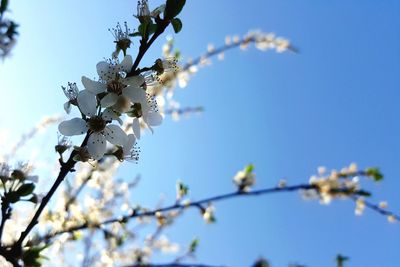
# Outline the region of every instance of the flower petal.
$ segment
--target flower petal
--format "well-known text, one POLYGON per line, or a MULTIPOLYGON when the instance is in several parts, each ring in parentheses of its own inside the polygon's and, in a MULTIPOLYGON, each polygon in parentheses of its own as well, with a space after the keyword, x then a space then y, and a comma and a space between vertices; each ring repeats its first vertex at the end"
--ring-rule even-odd
POLYGON ((128 138, 126 134, 119 126, 110 124, 112 125, 107 125, 104 131, 105 133, 105 137, 111 144, 122 146, 126 144, 128 138))
POLYGON ((139 87, 129 86, 125 88, 124 88, 122 92, 122 94, 130 99, 132 103, 139 103, 143 104, 147 102, 146 96, 146 92, 141 88, 139 87))
POLYGON ((89 153, 93 159, 97 160, 101 159, 104 155, 106 151, 106 140, 103 134, 99 133, 92 133, 89 137, 87 145, 87 148, 89 153))
POLYGON ((118 95, 114 93, 108 93, 107 95, 102 98, 100 102, 101 106, 105 108, 113 106, 117 101, 118 97, 118 95))
POLYGON ((65 110, 67 114, 69 114, 71 110, 71 104, 68 100, 65 104, 64 102, 64 110, 65 110))
POLYGON ((113 109, 107 108, 102 114, 102 118, 108 121, 117 120, 120 125, 124 124, 123 123, 122 119, 119 117, 120 115, 112 110, 113 109))
POLYGON ((79 92, 77 99, 78 103, 78 105, 82 113, 89 117, 95 116, 96 114, 97 100, 95 95, 87 90, 81 90, 83 91, 79 92))
POLYGON ((127 141, 123 146, 123 154, 125 155, 129 155, 131 150, 135 144, 136 143, 136 139, 134 135, 133 134, 129 134, 127 137, 127 141))
POLYGON ((94 94, 98 94, 106 91, 107 87, 106 84, 96 81, 94 81, 84 76, 83 75, 81 80, 83 85, 84 85, 85 89, 93 93, 94 94))
POLYGON ((134 134, 138 140, 139 138, 140 140, 140 133, 141 135, 140 130, 141 132, 139 120, 138 118, 134 118, 132 122, 132 127, 134 134))
POLYGON ((105 61, 100 61, 96 66, 97 72, 99 76, 101 79, 106 81, 111 79, 115 77, 111 77, 112 75, 112 68, 109 63, 105 61))
POLYGON ((150 126, 157 126, 161 125, 162 121, 163 121, 163 117, 160 113, 156 112, 149 112, 148 114, 147 112, 145 119, 146 123, 150 126))
POLYGON ((130 55, 126 55, 123 60, 120 64, 120 71, 122 71, 126 73, 129 73, 131 70, 133 63, 132 57, 130 55))
POLYGON ((140 76, 133 76, 125 78, 123 81, 124 84, 132 86, 137 87, 141 86, 145 81, 145 79, 143 77, 139 75, 140 76))
POLYGON ((87 129, 86 121, 80 118, 75 118, 73 119, 61 122, 58 127, 59 132, 64 135, 67 136, 80 135, 86 133, 88 128, 87 129))
POLYGON ((111 109, 109 108, 108 108, 104 110, 101 116, 103 119, 108 121, 117 120, 119 117, 119 115, 111 109))

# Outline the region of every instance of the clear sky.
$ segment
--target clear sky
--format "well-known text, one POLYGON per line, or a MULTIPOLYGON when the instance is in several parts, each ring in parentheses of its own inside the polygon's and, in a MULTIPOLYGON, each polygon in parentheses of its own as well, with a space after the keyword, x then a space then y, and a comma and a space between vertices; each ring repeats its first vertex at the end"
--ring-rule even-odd
MULTIPOLYGON (((148 134, 140 141, 141 159, 138 165, 125 164, 120 175, 126 177, 139 172, 142 176, 141 186, 134 194, 134 200, 154 205, 164 192, 166 204, 174 200, 176 179, 181 179, 190 186, 192 197, 196 199, 233 190, 232 176, 250 161, 256 165, 257 188, 273 186, 284 176, 290 184, 306 182, 319 165, 339 169, 355 161, 360 167, 379 166, 385 175, 385 181, 376 186, 366 180, 362 182, 375 192, 373 201, 388 200, 391 210, 400 211, 400 185, 398 168, 400 161, 400 129, 398 115, 400 111, 400 2, 396 0, 337 0, 325 1, 307 0, 189 1, 180 17, 184 24, 182 32, 176 36, 176 44, 187 58, 204 52, 208 43, 223 44, 226 34, 243 34, 252 29, 271 31, 288 38, 301 50, 300 54, 261 52, 253 48, 246 52, 237 50, 227 53, 224 62, 213 61, 213 65, 196 74, 186 89, 177 91, 176 98, 185 106, 204 106, 205 113, 175 123, 169 118, 152 135, 148 134)), ((345 267, 400 267, 400 226, 387 223, 385 218, 369 211, 360 217, 354 216, 354 204, 349 201, 339 201, 327 206, 301 200, 298 194, 286 194, 247 199, 239 199, 217 204, 217 224, 205 225, 197 211, 189 212, 167 231, 173 241, 186 244, 195 236, 201 239, 197 260, 204 263, 238 267, 247 266, 261 255, 271 260, 274 266, 285 266, 290 262, 298 262, 312 267, 333 266, 336 253, 350 256, 351 260, 345 267)), ((136 11, 136 1, 121 0, 117 1, 57 1, 44 0, 40 1, 11 1, 12 17, 21 24, 20 37, 13 56, 0 65, 1 96, 0 101, 0 128, 10 128, 13 135, 28 129, 46 114, 62 113, 65 100, 59 86, 71 81, 79 82, 82 75, 95 76, 95 63, 109 56, 113 48, 112 37, 107 30, 118 22, 129 21, 132 29, 137 26, 131 15, 136 11)), ((143 62, 150 62, 160 55, 160 48, 164 40, 159 40, 143 62)), ((53 143, 45 143, 42 148, 52 150, 53 143)), ((161 1, 149 1, 154 8, 161 1)))

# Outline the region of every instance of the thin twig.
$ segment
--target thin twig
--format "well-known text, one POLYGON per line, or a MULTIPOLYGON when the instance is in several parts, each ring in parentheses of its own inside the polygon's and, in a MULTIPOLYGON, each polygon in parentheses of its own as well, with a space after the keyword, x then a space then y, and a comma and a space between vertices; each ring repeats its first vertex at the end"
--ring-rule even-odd
MULTIPOLYGON (((58 177, 49 191, 43 199, 38 209, 34 215, 30 222, 26 228, 21 234, 20 238, 18 240, 14 245, 14 249, 18 250, 22 250, 22 244, 23 242, 30 232, 38 222, 38 219, 45 207, 49 202, 51 198, 68 173, 72 170, 76 163, 74 156, 78 153, 74 150, 71 154, 67 162, 61 165, 60 171, 58 177)), ((89 137, 89 133, 87 133, 80 147, 85 147, 89 137)))

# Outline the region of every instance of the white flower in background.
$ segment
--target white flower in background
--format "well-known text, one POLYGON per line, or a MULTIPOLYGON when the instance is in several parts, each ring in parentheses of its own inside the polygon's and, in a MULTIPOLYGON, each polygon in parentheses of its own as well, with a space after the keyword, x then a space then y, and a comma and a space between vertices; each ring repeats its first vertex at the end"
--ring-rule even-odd
POLYGON ((203 212, 203 218, 206 223, 214 223, 216 221, 215 214, 215 207, 210 203, 203 212))
POLYGON ((385 209, 388 207, 388 203, 385 201, 380 201, 382 202, 379 202, 378 206, 380 207, 378 208, 385 209))
POLYGON ((112 112, 106 109, 101 115, 96 115, 96 111, 97 101, 95 96, 87 90, 83 90, 79 94, 77 98, 78 105, 83 114, 87 116, 87 119, 77 118, 61 122, 58 128, 61 134, 68 136, 80 135, 89 132, 90 135, 88 139, 87 146, 88 151, 93 159, 97 160, 103 157, 106 150, 106 140, 112 144, 122 146, 127 143, 127 135, 118 125, 107 125, 112 119, 112 112))
POLYGON ((252 164, 250 164, 236 174, 233 179, 234 183, 238 186, 239 191, 241 191, 248 192, 253 185, 255 184, 255 174, 253 173, 254 167, 252 164))
POLYGON ((176 57, 167 57, 169 58, 161 59, 157 59, 155 63, 156 63, 157 69, 160 73, 169 72, 177 72, 179 69, 178 65, 178 61, 176 57))
POLYGON ((396 217, 393 215, 389 215, 388 217, 387 215, 388 222, 392 223, 396 223, 398 221, 396 217))
POLYGON ((61 86, 62 89, 65 95, 68 99, 68 101, 64 104, 64 108, 67 114, 69 114, 71 110, 71 104, 73 105, 77 105, 77 97, 79 93, 79 90, 76 84, 77 83, 71 83, 69 82, 67 87, 61 86))
POLYGON ((357 199, 356 202, 355 214, 358 216, 361 216, 363 213, 365 209, 366 205, 365 204, 365 200, 361 197, 357 199))

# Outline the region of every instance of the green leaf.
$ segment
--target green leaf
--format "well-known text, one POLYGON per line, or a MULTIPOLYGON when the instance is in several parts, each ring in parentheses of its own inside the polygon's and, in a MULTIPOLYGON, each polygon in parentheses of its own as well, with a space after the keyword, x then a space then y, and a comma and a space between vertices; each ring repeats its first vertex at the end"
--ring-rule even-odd
POLYGON ((36 194, 32 194, 34 195, 27 201, 33 202, 31 203, 37 204, 38 202, 38 198, 36 194))
POLYGON ((168 19, 166 20, 172 19, 178 15, 184 7, 186 0, 167 0, 166 5, 166 7, 164 13, 164 19, 168 19))
POLYGON ((72 237, 73 240, 81 240, 83 237, 82 232, 78 231, 74 231, 76 232, 73 232, 72 237))
POLYGON ((183 25, 182 24, 181 20, 178 18, 174 18, 171 22, 172 25, 174 29, 175 33, 179 33, 181 30, 183 25))
POLYGON ((148 23, 146 20, 144 23, 143 21, 143 23, 139 25, 138 30, 138 31, 143 38, 145 36, 147 31, 148 23))
POLYGON ((1 0, 0 10, 0 14, 4 13, 7 9, 8 6, 8 2, 10 1, 6 0, 1 0))
POLYGON ((16 191, 19 196, 25 196, 29 195, 34 191, 35 187, 36 186, 32 183, 26 183, 28 184, 24 184, 20 187, 19 187, 17 191, 16 191))
POLYGON ((7 200, 11 203, 15 203, 19 201, 20 199, 20 197, 17 192, 13 191, 14 192, 10 192, 7 194, 6 195, 7 200))
POLYGON ((200 239, 196 238, 192 240, 189 246, 189 251, 190 253, 194 253, 196 250, 199 244, 199 240, 200 239))
POLYGON ((383 175, 380 171, 379 168, 375 167, 371 168, 368 168, 366 171, 367 176, 369 176, 373 178, 375 182, 383 180, 384 176, 383 175))
POLYGON ((31 267, 38 267, 42 266, 42 260, 46 258, 41 255, 40 255, 43 250, 49 246, 47 244, 46 246, 38 247, 32 247, 25 251, 24 252, 22 257, 23 263, 24 261, 24 266, 31 267))
POLYGON ((148 25, 148 35, 151 35, 156 32, 157 28, 157 24, 151 23, 148 25))
POLYGON ((245 167, 245 172, 248 173, 252 173, 254 169, 254 165, 252 164, 250 164, 245 167))

